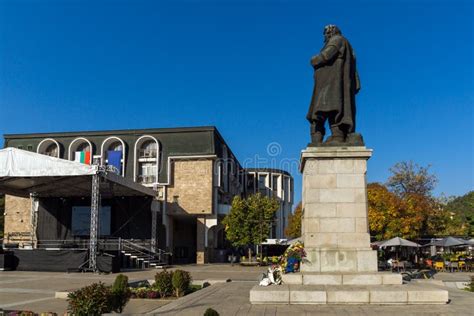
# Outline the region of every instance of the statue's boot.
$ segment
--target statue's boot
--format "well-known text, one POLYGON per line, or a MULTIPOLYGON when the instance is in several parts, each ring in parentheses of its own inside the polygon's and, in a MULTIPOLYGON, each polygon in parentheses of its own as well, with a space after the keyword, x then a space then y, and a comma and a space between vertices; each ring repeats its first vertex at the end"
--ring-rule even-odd
POLYGON ((313 132, 315 133, 311 133, 311 143, 307 146, 321 146, 322 144, 323 139, 324 135, 320 132, 313 132))
POLYGON ((342 130, 341 130, 337 127, 331 127, 331 135, 324 143, 324 145, 331 146, 333 146, 344 145, 344 134, 342 130))
POLYGON ((365 146, 362 135, 358 133, 349 133, 348 135, 347 133, 346 141, 347 145, 354 146, 365 146))

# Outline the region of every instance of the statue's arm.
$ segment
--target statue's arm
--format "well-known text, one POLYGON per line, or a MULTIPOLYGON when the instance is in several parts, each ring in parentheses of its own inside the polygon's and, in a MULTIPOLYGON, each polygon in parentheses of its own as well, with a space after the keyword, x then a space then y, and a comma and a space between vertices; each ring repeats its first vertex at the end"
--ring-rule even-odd
POLYGON ((331 39, 329 43, 324 47, 320 54, 312 57, 310 62, 313 67, 316 68, 320 67, 330 62, 335 58, 336 58, 339 52, 339 49, 342 43, 339 39, 331 39))

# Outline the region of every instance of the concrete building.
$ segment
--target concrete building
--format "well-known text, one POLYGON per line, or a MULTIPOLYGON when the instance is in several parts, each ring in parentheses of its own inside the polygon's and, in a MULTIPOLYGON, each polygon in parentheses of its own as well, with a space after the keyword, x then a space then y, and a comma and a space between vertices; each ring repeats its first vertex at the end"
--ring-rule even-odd
POLYGON ((270 238, 275 239, 281 239, 285 238, 284 231, 288 223, 288 215, 291 213, 292 209, 294 195, 293 184, 293 179, 289 173, 285 171, 277 169, 263 168, 258 169, 254 168, 246 168, 245 171, 246 184, 245 189, 245 195, 260 193, 263 195, 277 198, 280 203, 280 207, 276 213, 275 221, 272 226, 271 234, 270 238))
MULTIPOLYGON (((111 165, 119 175, 156 190, 155 200, 139 200, 135 197, 117 196, 102 200, 102 207, 108 207, 110 213, 106 219, 108 234, 103 238, 150 239, 152 217, 148 210, 153 209, 159 214, 157 243, 160 248, 173 252, 174 263, 202 263, 223 260, 223 251, 226 247, 225 235, 221 220, 229 211, 233 196, 254 193, 258 191, 279 198, 281 203, 272 232, 273 238, 282 238, 284 229, 293 201, 293 181, 291 175, 283 171, 271 170, 244 169, 215 127, 192 127, 188 128, 172 128, 128 130, 5 135, 4 147, 13 147, 59 158, 90 164, 111 165)), ((77 235, 74 229, 78 220, 74 211, 90 202, 77 199, 64 199, 60 202, 44 199, 38 218, 49 218, 50 227, 45 228, 45 222, 32 222, 31 203, 30 199, 6 196, 5 211, 5 241, 16 238, 26 243, 30 235, 37 236, 39 245, 46 240, 75 240, 86 237, 77 235)))

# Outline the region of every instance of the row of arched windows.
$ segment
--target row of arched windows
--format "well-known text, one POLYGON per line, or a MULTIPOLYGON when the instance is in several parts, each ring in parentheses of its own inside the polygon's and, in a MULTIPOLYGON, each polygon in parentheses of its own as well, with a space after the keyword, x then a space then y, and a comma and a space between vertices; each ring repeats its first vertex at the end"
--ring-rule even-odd
MULTIPOLYGON (((126 145, 123 140, 116 136, 112 136, 105 139, 100 146, 100 151, 96 153, 92 144, 87 138, 79 137, 73 140, 67 148, 64 158, 73 161, 89 164, 96 164, 111 165, 115 167, 120 175, 125 176, 126 168, 126 145)), ((148 135, 143 135, 137 139, 134 145, 134 158, 133 177, 136 182, 151 185, 158 182, 158 167, 160 152, 160 145, 158 141, 155 137, 148 135)), ((41 141, 37 147, 37 153, 60 158, 60 145, 54 138, 48 138, 41 141)))

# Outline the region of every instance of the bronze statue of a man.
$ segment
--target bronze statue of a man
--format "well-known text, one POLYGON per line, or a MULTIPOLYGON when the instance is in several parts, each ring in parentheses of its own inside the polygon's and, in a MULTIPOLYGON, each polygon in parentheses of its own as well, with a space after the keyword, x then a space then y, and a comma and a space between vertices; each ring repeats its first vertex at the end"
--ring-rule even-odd
POLYGON ((360 134, 355 133, 355 115, 356 111, 355 102, 355 96, 360 89, 360 83, 356 68, 356 60, 354 52, 348 40, 342 36, 340 29, 334 25, 327 25, 324 29, 324 40, 325 44, 318 55, 312 57, 310 62, 314 69, 314 75, 315 83, 310 107, 307 116, 307 118, 311 124, 311 146, 319 146, 323 145, 332 146, 364 146, 363 140, 360 134), (331 136, 323 143, 325 132, 325 121, 328 121, 331 131, 331 136))

